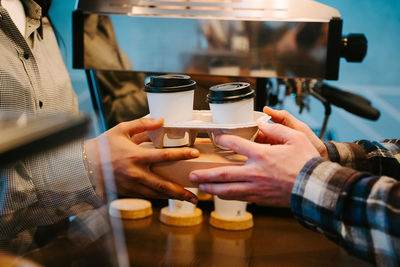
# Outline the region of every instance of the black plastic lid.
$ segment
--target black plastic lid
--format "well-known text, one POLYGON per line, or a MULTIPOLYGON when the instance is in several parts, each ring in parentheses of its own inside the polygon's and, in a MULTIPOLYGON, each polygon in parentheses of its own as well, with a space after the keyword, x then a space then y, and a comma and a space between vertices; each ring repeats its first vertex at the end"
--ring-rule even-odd
POLYGON ((166 75, 154 76, 150 78, 150 82, 145 85, 145 91, 152 93, 168 93, 185 91, 194 90, 196 87, 196 82, 190 79, 190 76, 185 75, 171 74, 166 75))
POLYGON ((209 94, 207 96, 207 101, 210 103, 215 104, 240 101, 246 99, 252 98, 255 96, 255 92, 251 88, 249 83, 241 82, 236 82, 232 83, 228 83, 224 84, 216 85, 210 88, 209 94))

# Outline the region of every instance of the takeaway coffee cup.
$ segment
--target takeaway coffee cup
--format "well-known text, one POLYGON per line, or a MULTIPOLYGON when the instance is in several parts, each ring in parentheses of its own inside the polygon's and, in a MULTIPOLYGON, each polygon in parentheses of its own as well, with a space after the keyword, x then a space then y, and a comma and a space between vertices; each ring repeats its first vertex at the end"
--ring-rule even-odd
MULTIPOLYGON (((248 123, 254 121, 254 100, 255 92, 251 88, 249 83, 241 82, 236 82, 230 83, 216 85, 210 88, 207 96, 207 100, 209 103, 212 115, 212 119, 215 124, 222 124, 226 125, 233 124, 248 123)), ((226 150, 227 148, 217 145, 220 149, 226 150)))
POLYGON ((245 214, 246 212, 247 202, 242 201, 230 200, 224 200, 219 198, 218 196, 214 196, 214 210, 217 217, 225 219, 235 219, 242 218, 245 214))
MULTIPOLYGON (((170 74, 168 75, 154 76, 150 78, 150 82, 145 85, 145 89, 147 95, 150 113, 150 118, 164 118, 164 123, 174 123, 184 121, 188 121, 192 119, 194 92, 196 86, 196 82, 190 79, 190 76, 184 75, 170 74)), ((173 146, 180 146, 187 145, 189 141, 188 133, 185 133, 185 136, 164 136, 164 147, 173 146)))
MULTIPOLYGON (((187 201, 176 200, 174 199, 169 199, 168 202, 168 208, 170 212, 185 214, 193 214, 195 210, 196 207, 197 206, 187 201)), ((197 195, 198 191, 198 188, 184 188, 187 190, 193 193, 193 194, 197 195)))
POLYGON ((254 120, 254 102, 255 92, 251 88, 249 83, 241 82, 236 82, 230 83, 216 85, 210 88, 207 96, 207 100, 209 103, 212 115, 213 122, 217 124, 233 124, 251 122, 254 120))
POLYGON ((194 90, 196 87, 196 82, 190 79, 191 76, 170 74, 171 75, 166 75, 154 76, 150 78, 150 82, 145 85, 145 90, 147 94, 150 112, 150 117, 155 118, 159 118, 163 117, 166 123, 173 123, 183 121, 191 120, 193 107, 194 90))
MULTIPOLYGON (((254 102, 255 92, 251 88, 249 83, 241 82, 236 82, 232 83, 222 84, 211 87, 207 96, 207 100, 209 103, 214 124, 235 124, 252 122, 254 119, 254 102)), ((247 202, 231 200, 223 200, 216 196, 214 196, 214 204, 216 216, 226 219, 235 219, 243 217, 245 215, 246 211, 247 202)), ((219 146, 222 150, 227 148, 219 146)))

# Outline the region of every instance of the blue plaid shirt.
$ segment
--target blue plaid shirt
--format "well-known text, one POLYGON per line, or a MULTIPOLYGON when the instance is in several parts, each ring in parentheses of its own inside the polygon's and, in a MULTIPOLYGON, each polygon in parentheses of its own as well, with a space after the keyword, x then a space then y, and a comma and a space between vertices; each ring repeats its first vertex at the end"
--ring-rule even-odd
POLYGON ((355 143, 346 143, 326 142, 330 161, 322 158, 314 158, 305 165, 297 177, 292 193, 291 203, 294 216, 304 226, 322 233, 354 255, 379 266, 400 266, 400 139, 396 140, 386 140, 382 143, 372 142, 362 140, 355 143))

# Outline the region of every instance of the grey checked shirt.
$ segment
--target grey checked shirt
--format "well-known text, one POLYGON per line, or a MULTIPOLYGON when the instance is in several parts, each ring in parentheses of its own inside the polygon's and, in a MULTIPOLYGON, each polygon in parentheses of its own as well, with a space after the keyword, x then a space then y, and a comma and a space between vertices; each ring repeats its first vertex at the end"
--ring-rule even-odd
MULTIPOLYGON (((86 173, 83 161, 83 146, 82 141, 77 141, 36 155, 28 159, 16 162, 7 168, 0 170, 0 240, 13 238, 17 233, 36 226, 51 224, 69 216, 74 215, 101 205, 101 200, 95 193, 86 173)), ((47 18, 42 18, 40 6, 32 0, 22 0, 27 18, 25 37, 23 36, 14 24, 6 10, 2 6, 0 1, 0 112, 8 111, 35 115, 57 113, 61 112, 78 113, 78 104, 52 28, 47 18)))

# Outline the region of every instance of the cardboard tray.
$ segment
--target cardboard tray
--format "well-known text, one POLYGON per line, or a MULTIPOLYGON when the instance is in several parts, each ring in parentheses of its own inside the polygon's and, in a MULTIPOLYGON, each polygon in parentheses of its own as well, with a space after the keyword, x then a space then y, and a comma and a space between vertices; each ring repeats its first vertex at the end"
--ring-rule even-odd
POLYGON ((157 148, 161 148, 165 147, 164 144, 165 136, 171 139, 182 139, 188 134, 189 137, 188 146, 193 146, 198 133, 207 133, 212 142, 216 147, 215 136, 221 134, 230 134, 239 136, 249 140, 253 140, 258 132, 258 123, 262 121, 267 121, 271 118, 266 113, 254 111, 254 119, 252 122, 236 124, 213 124, 211 111, 207 110, 194 110, 192 114, 192 120, 175 123, 165 123, 162 127, 155 130, 151 130, 147 132, 153 144, 157 148))

